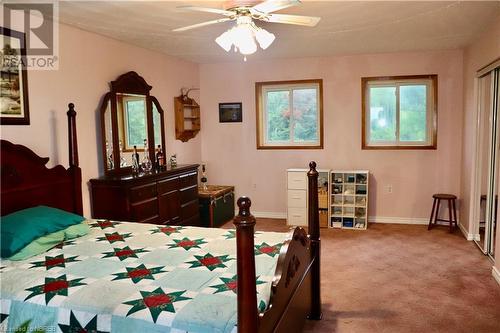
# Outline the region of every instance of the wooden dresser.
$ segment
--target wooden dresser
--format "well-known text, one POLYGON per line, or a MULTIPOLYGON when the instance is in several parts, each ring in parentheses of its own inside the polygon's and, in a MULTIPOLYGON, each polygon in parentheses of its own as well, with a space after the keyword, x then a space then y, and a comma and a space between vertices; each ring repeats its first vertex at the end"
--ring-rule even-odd
POLYGON ((200 226, 198 192, 198 165, 180 165, 175 168, 164 171, 138 175, 105 176, 90 180, 92 217, 98 219, 110 219, 114 220, 160 224, 200 226))

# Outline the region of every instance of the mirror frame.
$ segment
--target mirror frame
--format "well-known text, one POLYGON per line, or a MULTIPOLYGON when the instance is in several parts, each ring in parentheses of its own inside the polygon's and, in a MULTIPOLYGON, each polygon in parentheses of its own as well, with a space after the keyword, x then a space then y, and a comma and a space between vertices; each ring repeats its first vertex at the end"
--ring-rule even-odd
POLYGON ((105 174, 123 174, 132 172, 131 166, 123 167, 120 166, 120 150, 119 143, 120 139, 118 119, 117 94, 129 94, 145 96, 146 102, 146 115, 148 147, 150 160, 154 163, 155 157, 155 149, 153 119, 153 102, 160 115, 161 139, 162 152, 166 153, 165 138, 165 127, 164 112, 159 102, 155 97, 150 95, 151 86, 139 75, 135 71, 130 71, 118 77, 115 81, 111 81, 110 86, 110 92, 106 93, 103 98, 100 109, 101 132, 102 142, 102 155, 105 174), (105 116, 109 102, 111 106, 111 122, 113 162, 115 168, 108 169, 106 150, 106 139, 105 116))

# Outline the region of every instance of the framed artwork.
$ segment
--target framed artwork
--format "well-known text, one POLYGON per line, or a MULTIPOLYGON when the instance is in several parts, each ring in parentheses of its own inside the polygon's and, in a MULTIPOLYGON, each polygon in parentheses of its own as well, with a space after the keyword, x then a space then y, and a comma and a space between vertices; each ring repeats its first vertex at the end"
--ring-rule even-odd
POLYGON ((26 41, 24 33, 0 27, 0 37, 2 43, 0 53, 0 112, 0 125, 30 125, 27 82, 26 57, 26 41))
POLYGON ((241 101, 236 103, 219 103, 219 122, 223 123, 232 122, 242 122, 242 105, 241 101))

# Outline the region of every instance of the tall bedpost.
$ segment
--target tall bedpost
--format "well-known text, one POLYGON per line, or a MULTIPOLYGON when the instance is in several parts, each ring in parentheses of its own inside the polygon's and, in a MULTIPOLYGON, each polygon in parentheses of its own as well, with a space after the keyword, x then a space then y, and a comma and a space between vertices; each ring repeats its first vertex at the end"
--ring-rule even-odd
POLYGON ((321 308, 320 285, 320 234, 319 219, 318 196, 318 173, 316 169, 316 163, 312 160, 309 164, 310 169, 307 174, 308 178, 308 230, 311 243, 311 259, 313 262, 311 270, 311 303, 310 312, 307 318, 314 320, 320 320, 322 316, 321 308))
POLYGON ((81 174, 81 170, 79 167, 79 162, 77 141, 76 120, 76 113, 73 103, 69 103, 68 106, 67 116, 68 118, 68 138, 69 160, 69 169, 73 176, 73 183, 74 199, 73 206, 74 212, 80 215, 83 215, 83 207, 82 196, 81 181, 82 183, 81 174))
POLYGON ((234 219, 234 224, 236 228, 237 258, 237 275, 238 279, 237 298, 238 322, 238 333, 255 333, 258 329, 258 322, 256 282, 255 256, 254 253, 254 227, 256 223, 255 217, 250 212, 251 200, 246 197, 240 197, 237 202, 239 209, 239 213, 234 219))
POLYGON ((76 112, 74 109, 74 104, 69 102, 67 114, 68 118, 68 134, 69 156, 69 167, 78 167, 79 165, 78 150, 77 143, 76 120, 76 112))

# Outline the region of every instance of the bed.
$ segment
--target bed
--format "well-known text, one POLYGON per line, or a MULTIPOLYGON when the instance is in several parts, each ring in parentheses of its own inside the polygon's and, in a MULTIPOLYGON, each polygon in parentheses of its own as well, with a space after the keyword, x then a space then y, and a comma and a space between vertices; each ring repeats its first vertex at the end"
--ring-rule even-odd
MULTIPOLYGON (((321 320, 320 281, 320 240, 317 196, 311 195, 309 199, 309 233, 298 227, 288 233, 254 232, 255 218, 250 214, 251 200, 245 197, 238 198, 239 213, 234 220, 235 229, 220 229, 159 225, 101 220, 87 220, 90 230, 87 235, 62 243, 43 254, 21 261, 2 260, 0 267, 0 329, 13 331, 29 321, 30 329, 42 328, 47 332, 74 332, 78 331, 113 332, 299 332, 306 319, 321 320)), ((33 206, 46 205, 82 215, 81 172, 79 168, 74 104, 69 104, 68 125, 69 169, 59 166, 47 169, 48 158, 42 158, 28 148, 1 140, 2 216, 33 206)), ((309 193, 317 193, 317 177, 316 164, 311 161, 309 175, 309 193)))

